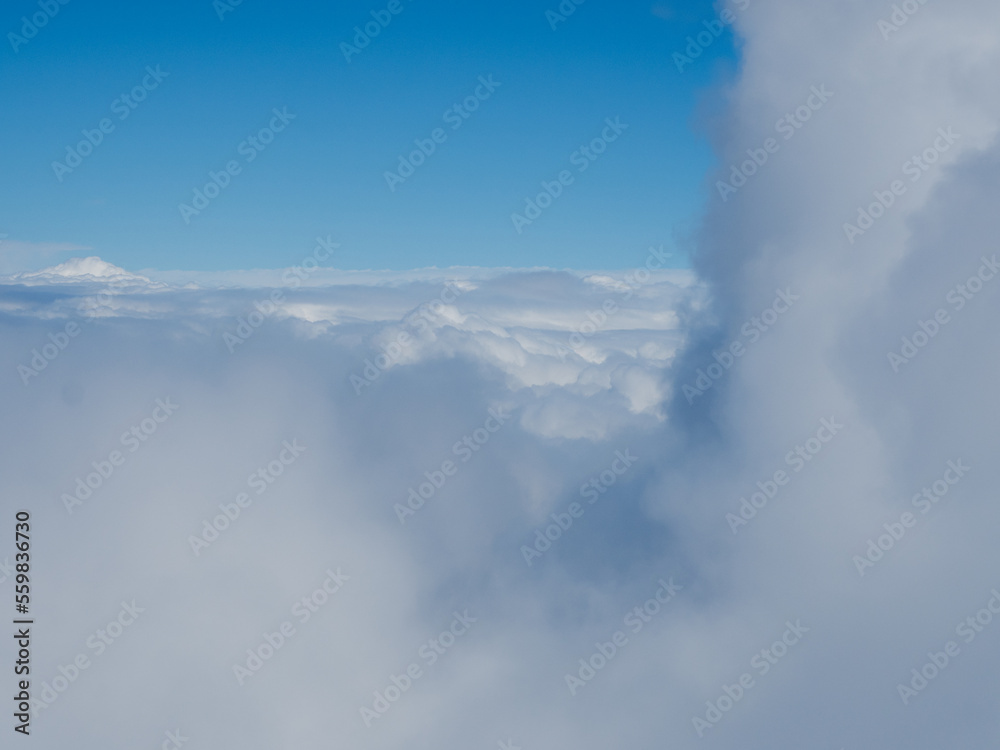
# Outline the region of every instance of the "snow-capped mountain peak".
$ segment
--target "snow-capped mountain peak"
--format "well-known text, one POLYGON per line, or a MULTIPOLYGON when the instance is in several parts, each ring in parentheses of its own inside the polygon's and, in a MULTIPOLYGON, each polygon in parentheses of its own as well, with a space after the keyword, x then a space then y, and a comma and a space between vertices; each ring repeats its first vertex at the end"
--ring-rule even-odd
POLYGON ((107 262, 96 256, 81 258, 73 258, 55 266, 38 271, 17 273, 10 277, 11 281, 29 284, 37 284, 93 282, 118 285, 126 285, 133 284, 148 285, 152 283, 147 277, 132 273, 107 262))

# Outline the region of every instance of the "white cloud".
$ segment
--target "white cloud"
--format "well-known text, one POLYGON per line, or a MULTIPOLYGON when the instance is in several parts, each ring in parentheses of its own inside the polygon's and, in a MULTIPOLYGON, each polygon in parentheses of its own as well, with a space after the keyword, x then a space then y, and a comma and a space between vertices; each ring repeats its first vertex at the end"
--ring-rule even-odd
POLYGON ((153 742, 175 725, 202 745, 272 748, 336 743, 372 747, 490 747, 511 736, 522 747, 986 747, 998 732, 992 702, 1000 624, 993 623, 967 643, 955 628, 987 605, 997 580, 995 476, 997 291, 988 282, 959 309, 947 297, 996 253, 1000 150, 996 145, 997 5, 973 0, 926 5, 887 40, 878 29, 881 5, 760 1, 738 17, 746 57, 721 121, 710 122, 724 176, 819 84, 836 94, 724 204, 713 188, 697 257, 698 282, 679 271, 657 275, 628 300, 624 274, 432 268, 411 275, 326 271, 294 291, 230 354, 223 340, 281 278, 280 272, 196 276, 145 272, 111 295, 63 348, 53 340, 105 286, 104 267, 68 283, 3 283, 0 371, 7 373, 0 479, 4 496, 34 509, 37 531, 38 620, 47 630, 35 654, 36 680, 47 681, 132 597, 149 610, 57 699, 35 724, 40 746, 62 747, 112 722, 130 743, 153 742), (339 565, 352 579, 241 688, 231 670, 339 565), (61 500, 166 396, 182 405, 81 508, 68 515, 61 500), (946 128, 962 136, 853 246, 842 229, 946 128), (188 543, 290 439, 308 447, 198 558, 188 543), (725 343, 750 340, 744 329, 788 286, 801 297, 690 405, 680 391, 725 343), (886 357, 940 308, 951 318, 897 374, 886 357), (953 639, 961 649, 907 706, 896 689, 953 639), (369 729, 358 713, 416 662, 423 673, 369 729), (906 510, 918 519, 862 578, 855 561, 906 510), (479 621, 431 664, 419 651, 466 608, 479 621), (564 681, 620 630, 627 639, 574 697, 564 681), (671 576, 684 588, 636 632, 625 618, 671 576), (915 501, 959 459, 972 468, 925 514, 915 501), (699 742, 693 717, 706 717, 746 672, 753 680, 699 742), (17 369, 50 342, 58 351, 25 386, 17 369), (462 293, 417 323, 449 278, 462 282, 462 293), (551 548, 529 568, 520 550, 549 532, 551 548), (735 535, 728 520, 754 492, 759 506, 735 535), (800 622, 809 631, 779 658, 773 644, 800 622), (371 359, 378 377, 357 396, 349 376, 361 373, 371 359), (402 332, 411 338, 380 367, 373 362, 402 332), (627 449, 638 458, 621 474, 609 466, 627 449), (610 298, 621 307, 599 323, 592 316, 610 298), (401 524, 395 506, 417 505, 401 524), (567 522, 572 502, 586 513, 567 522), (790 480, 769 490, 779 470, 790 480))

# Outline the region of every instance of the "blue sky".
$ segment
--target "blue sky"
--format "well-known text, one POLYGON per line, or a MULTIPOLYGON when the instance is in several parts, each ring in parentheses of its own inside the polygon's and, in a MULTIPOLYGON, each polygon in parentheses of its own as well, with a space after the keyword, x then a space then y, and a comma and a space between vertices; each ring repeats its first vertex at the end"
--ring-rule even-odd
MULTIPOLYGON (((629 268, 641 262, 649 245, 667 244, 686 263, 674 242, 693 233, 705 194, 704 177, 713 160, 696 114, 706 89, 732 73, 735 58, 728 30, 681 74, 670 60, 715 12, 710 3, 585 2, 553 30, 544 13, 558 2, 493 5, 404 2, 385 29, 348 62, 340 46, 387 4, 366 2, 265 4, 247 0, 220 18, 209 0, 161 5, 70 2, 15 53, 11 37, 40 6, 20 1, 5 5, 0 24, 6 38, 0 94, 5 102, 7 135, 0 143, 5 178, 0 189, 0 233, 24 243, 72 243, 124 268, 212 270, 284 267, 300 261, 321 234, 342 242, 338 267, 404 269, 455 265, 580 268, 629 268), (566 168, 575 180, 532 224, 516 231, 510 216, 566 168), (205 209, 185 223, 178 208, 232 159, 242 169, 205 209), (391 191, 384 176, 439 126, 446 138, 411 177, 391 191), (89 156, 60 180, 52 166, 106 117, 114 127, 89 156), (605 119, 618 117, 629 128, 581 173, 570 155, 605 131, 605 119), (250 164, 239 145, 270 122, 275 107, 295 117, 250 164), (475 93, 481 75, 501 84, 454 130, 442 113, 475 93), (168 73, 124 119, 120 97, 144 81, 147 66, 168 73)), ((50 265, 53 257, 22 260, 25 269, 50 265)))

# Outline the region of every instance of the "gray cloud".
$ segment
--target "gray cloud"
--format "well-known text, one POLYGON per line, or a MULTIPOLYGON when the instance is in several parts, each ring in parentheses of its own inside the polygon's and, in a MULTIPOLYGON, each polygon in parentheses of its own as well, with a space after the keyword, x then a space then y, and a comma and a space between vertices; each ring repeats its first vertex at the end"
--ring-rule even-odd
POLYGON ((570 747, 984 747, 997 735, 992 702, 1000 625, 985 624, 997 579, 995 476, 996 291, 984 270, 980 292, 968 282, 995 253, 997 181, 996 7, 987 2, 926 3, 886 40, 878 22, 893 10, 856 4, 754 2, 735 22, 745 38, 743 71, 725 94, 725 115, 707 123, 722 166, 704 185, 708 204, 693 275, 660 271, 632 290, 623 274, 429 268, 413 276, 325 272, 293 290, 274 271, 227 278, 143 272, 150 279, 7 279, 2 288, 0 372, 6 377, 0 475, 8 505, 33 509, 36 594, 35 686, 54 680, 79 652, 93 661, 32 723, 39 745, 156 743, 177 727, 197 746, 295 747, 337 743, 374 747, 570 747), (723 203, 715 186, 766 142, 789 113, 802 125, 723 203), (843 229, 898 180, 907 188, 852 245, 843 229), (86 642, 133 600, 147 610, 99 655, 86 642), (70 514, 61 498, 117 451, 126 459, 70 514), (233 670, 286 622, 295 630, 242 686, 233 670), (949 317, 897 373, 889 360, 940 308, 949 317), (305 621, 293 609, 339 568, 349 580, 305 621), (285 295, 238 346, 224 341, 275 287, 285 295), (907 170, 948 126, 962 136, 914 181, 907 170), (26 385, 17 369, 49 343, 58 351, 26 385), (817 85, 834 95, 806 121, 795 113, 817 85), (682 390, 714 363, 720 375, 691 403, 682 390), (945 653, 950 640, 957 649, 921 689, 913 673, 945 653), (167 397, 180 407, 148 435, 141 425, 167 397), (800 298, 770 324, 762 314, 786 288, 800 298), (477 621, 445 648, 441 634, 465 611, 477 621), (522 552, 540 533, 552 544, 529 567, 522 552), (208 523, 219 535, 195 556, 190 539, 208 523), (396 509, 424 484, 424 502, 401 522, 396 509), (746 347, 726 368, 713 355, 736 340, 746 347), (666 605, 649 605, 670 578, 682 588, 666 605), (292 463, 280 463, 284 441, 307 447, 292 463), (358 394, 350 376, 364 375, 367 358, 377 374, 358 394), (626 449, 638 458, 620 474, 609 468, 626 449), (135 426, 146 438, 132 452, 122 436, 135 426), (367 727, 359 709, 382 706, 390 707, 367 727), (594 322, 608 298, 621 308, 594 322), (81 329, 59 349, 67 322, 81 329), (512 415, 494 431, 490 412, 512 415), (441 297, 449 279, 461 292, 441 297))

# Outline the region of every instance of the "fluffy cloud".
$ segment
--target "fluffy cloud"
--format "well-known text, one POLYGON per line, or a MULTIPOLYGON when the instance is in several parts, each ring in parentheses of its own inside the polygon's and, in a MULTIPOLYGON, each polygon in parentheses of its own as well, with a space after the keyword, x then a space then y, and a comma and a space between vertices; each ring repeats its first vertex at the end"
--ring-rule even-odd
POLYGON ((581 747, 980 747, 995 739, 996 599, 995 387, 997 145, 997 6, 973 0, 921 5, 891 34, 881 24, 893 9, 810 2, 754 2, 736 21, 745 40, 741 72, 708 122, 722 166, 706 183, 707 214, 697 242, 696 273, 656 272, 639 284, 633 274, 431 268, 409 275, 324 271, 289 286, 280 271, 236 275, 128 274, 93 261, 4 282, 0 319, 6 434, 0 459, 4 496, 35 514, 35 690, 83 652, 91 661, 32 725, 42 747, 61 747, 82 737, 152 745, 178 726, 193 746, 295 747, 334 742, 372 747, 581 747), (101 631, 133 600, 146 610, 100 651, 101 631), (36 349, 46 365, 22 383, 36 349), (833 92, 820 109, 813 88, 833 92))
POLYGON ((34 719, 34 731, 48 747, 92 729, 98 700, 121 706, 120 741, 149 742, 177 727, 194 742, 282 745, 336 738, 385 748, 418 731, 452 744, 523 737, 546 716, 516 685, 545 658, 555 695, 566 698, 562 635, 544 623, 596 595, 583 581, 572 582, 573 595, 549 596, 573 577, 563 555, 578 555, 594 533, 595 524, 621 510, 655 462, 634 443, 661 430, 670 393, 664 377, 684 339, 676 312, 701 294, 689 271, 608 274, 460 269, 406 275, 316 272, 304 286, 283 283, 284 273, 258 273, 254 284, 199 277, 130 273, 92 257, 5 279, 3 321, 6 418, 22 428, 3 445, 5 493, 33 511, 37 533, 34 571, 51 593, 37 596, 37 621, 62 623, 35 656, 36 696, 48 684, 58 697, 34 719), (594 476, 602 498, 578 535, 531 567, 521 549, 562 510, 594 476), (257 673, 247 650, 278 642, 285 621, 295 630, 257 673), (435 639, 466 611, 476 622, 447 650, 435 639), (384 716, 374 694, 395 690, 393 676, 416 682, 384 716), (143 612, 114 639, 105 628, 133 598, 143 612), (91 660, 64 692, 60 666, 70 673, 77 653, 91 660), (348 577, 334 596, 322 591, 330 570, 348 577), (510 714, 483 709, 483 688, 489 702, 510 701, 510 714), (270 705, 248 721, 240 718, 248 705, 270 705), (618 449, 640 457, 626 466, 615 460, 618 449), (422 676, 405 678, 412 662, 422 676))

